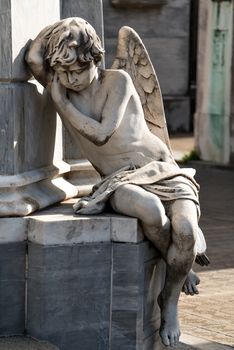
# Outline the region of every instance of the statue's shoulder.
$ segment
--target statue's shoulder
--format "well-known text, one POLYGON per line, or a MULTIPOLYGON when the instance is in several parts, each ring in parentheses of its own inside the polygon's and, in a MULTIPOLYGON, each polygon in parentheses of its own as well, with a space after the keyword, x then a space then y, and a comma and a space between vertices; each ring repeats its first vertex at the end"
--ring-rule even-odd
POLYGON ((121 69, 107 69, 103 71, 103 81, 104 79, 106 83, 111 84, 119 84, 121 85, 130 82, 132 83, 132 80, 129 74, 125 71, 121 69))

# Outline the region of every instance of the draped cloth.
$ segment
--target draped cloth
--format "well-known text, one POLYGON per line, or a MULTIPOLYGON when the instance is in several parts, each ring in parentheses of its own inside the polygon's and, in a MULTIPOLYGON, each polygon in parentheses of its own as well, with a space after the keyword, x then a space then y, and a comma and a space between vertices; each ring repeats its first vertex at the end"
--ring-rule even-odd
POLYGON ((76 214, 98 214, 102 212, 109 197, 113 194, 116 189, 125 184, 132 184, 140 186, 146 190, 157 195, 163 203, 179 199, 188 199, 193 201, 196 205, 198 209, 198 213, 200 213, 198 196, 199 186, 194 179, 195 169, 189 168, 180 168, 176 165, 158 161, 153 161, 142 167, 138 168, 132 166, 128 166, 119 170, 113 174, 104 178, 101 182, 94 186, 93 190, 90 196, 80 198, 73 208, 76 214))
MULTIPOLYGON (((106 202, 116 189, 125 184, 132 184, 140 186, 146 190, 157 195, 165 206, 172 201, 180 199, 185 199, 192 200, 195 204, 197 208, 198 219, 200 215, 199 201, 198 196, 199 186, 195 180, 194 177, 196 171, 192 168, 180 168, 176 165, 158 161, 153 161, 142 167, 138 168, 132 166, 128 166, 119 170, 113 174, 104 178, 101 182, 94 186, 91 196, 79 198, 77 202, 73 207, 76 214, 98 214, 104 211, 106 202)), ((197 257, 205 257, 205 264, 203 261, 201 265, 208 265, 209 261, 204 254, 206 250, 206 243, 203 233, 199 227, 198 229, 196 243, 197 257)))

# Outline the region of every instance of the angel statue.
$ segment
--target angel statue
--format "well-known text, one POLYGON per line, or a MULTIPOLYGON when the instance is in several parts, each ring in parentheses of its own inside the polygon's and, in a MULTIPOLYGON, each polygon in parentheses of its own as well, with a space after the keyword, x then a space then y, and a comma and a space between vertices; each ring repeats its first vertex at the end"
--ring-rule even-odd
POLYGON ((166 263, 166 275, 164 287, 158 299, 161 311, 161 320, 160 335, 163 343, 167 346, 177 346, 180 334, 178 315, 178 299, 182 289, 188 294, 197 294, 198 278, 191 269, 195 260, 202 265, 207 264, 208 260, 205 254, 206 244, 198 223, 200 213, 198 195, 199 186, 194 179, 195 169, 180 169, 174 160, 171 152, 160 88, 155 72, 147 52, 141 40, 135 31, 128 27, 121 28, 119 34, 117 54, 111 69, 101 69, 100 65, 104 52, 101 42, 92 26, 86 21, 80 18, 67 18, 45 28, 31 44, 26 54, 26 60, 35 78, 49 91, 65 126, 73 136, 79 147, 102 177, 102 181, 95 186, 91 195, 81 199, 73 206, 76 214, 96 214, 102 212, 108 201, 115 212, 138 218, 145 235, 159 251, 166 263))

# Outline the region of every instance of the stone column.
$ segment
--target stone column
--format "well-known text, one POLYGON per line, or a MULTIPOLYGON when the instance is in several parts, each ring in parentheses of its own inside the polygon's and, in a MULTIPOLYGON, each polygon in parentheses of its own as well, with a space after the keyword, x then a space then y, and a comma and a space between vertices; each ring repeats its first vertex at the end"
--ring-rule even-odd
POLYGON ((70 170, 70 166, 62 161, 62 133, 61 123, 57 117, 50 98, 40 85, 32 81, 28 82, 30 75, 24 62, 25 49, 29 39, 33 39, 43 27, 60 19, 60 0, 54 0, 1 0, 0 5, 0 50, 1 54, 0 69, 0 102, 1 106, 0 115, 0 216, 26 215, 33 211, 76 194, 76 189, 62 178, 62 175, 70 170))
MULTIPOLYGON (((234 27, 233 25, 233 29, 232 46, 232 59, 231 78, 232 79, 231 86, 231 113, 230 134, 231 142, 230 140, 231 146, 231 153, 230 160, 233 165, 234 163, 234 27)), ((233 8, 233 19, 234 17, 234 6, 233 8)))
POLYGON ((233 2, 226 0, 200 0, 199 19, 199 35, 198 58, 198 77, 197 100, 197 107, 195 123, 196 146, 201 159, 215 162, 226 163, 230 162, 230 130, 231 108, 231 76, 233 29, 233 2))
MULTIPOLYGON (((91 189, 93 184, 100 180, 99 176, 92 166, 85 158, 77 144, 76 139, 71 135, 70 135, 65 128, 63 133, 64 137, 63 139, 64 143, 64 158, 71 167, 71 171, 68 177, 69 181, 78 186, 78 188, 80 195, 87 194, 91 189)), ((101 40, 104 46, 103 11, 102 0, 61 0, 61 18, 72 17, 80 17, 86 19, 95 29, 101 40)), ((104 68, 104 59, 102 65, 104 68)))

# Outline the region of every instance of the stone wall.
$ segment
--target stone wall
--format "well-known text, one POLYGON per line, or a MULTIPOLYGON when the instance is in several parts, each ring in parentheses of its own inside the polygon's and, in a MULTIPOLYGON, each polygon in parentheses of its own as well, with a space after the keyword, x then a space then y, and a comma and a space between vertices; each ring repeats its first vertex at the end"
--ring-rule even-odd
MULTIPOLYGON (((189 70, 190 20, 190 0, 171 0, 160 2, 160 5, 152 7, 143 7, 139 8, 134 6, 134 2, 127 2, 133 4, 126 7, 121 6, 115 7, 112 4, 116 2, 123 5, 124 1, 117 1, 103 0, 104 20, 104 26, 106 57, 106 67, 110 67, 114 57, 116 48, 118 31, 121 26, 127 25, 136 30, 141 37, 149 53, 158 76, 164 98, 167 120, 169 129, 173 131, 189 131, 190 127, 190 108, 189 85, 189 70)), ((158 2, 154 1, 155 5, 158 2)))

